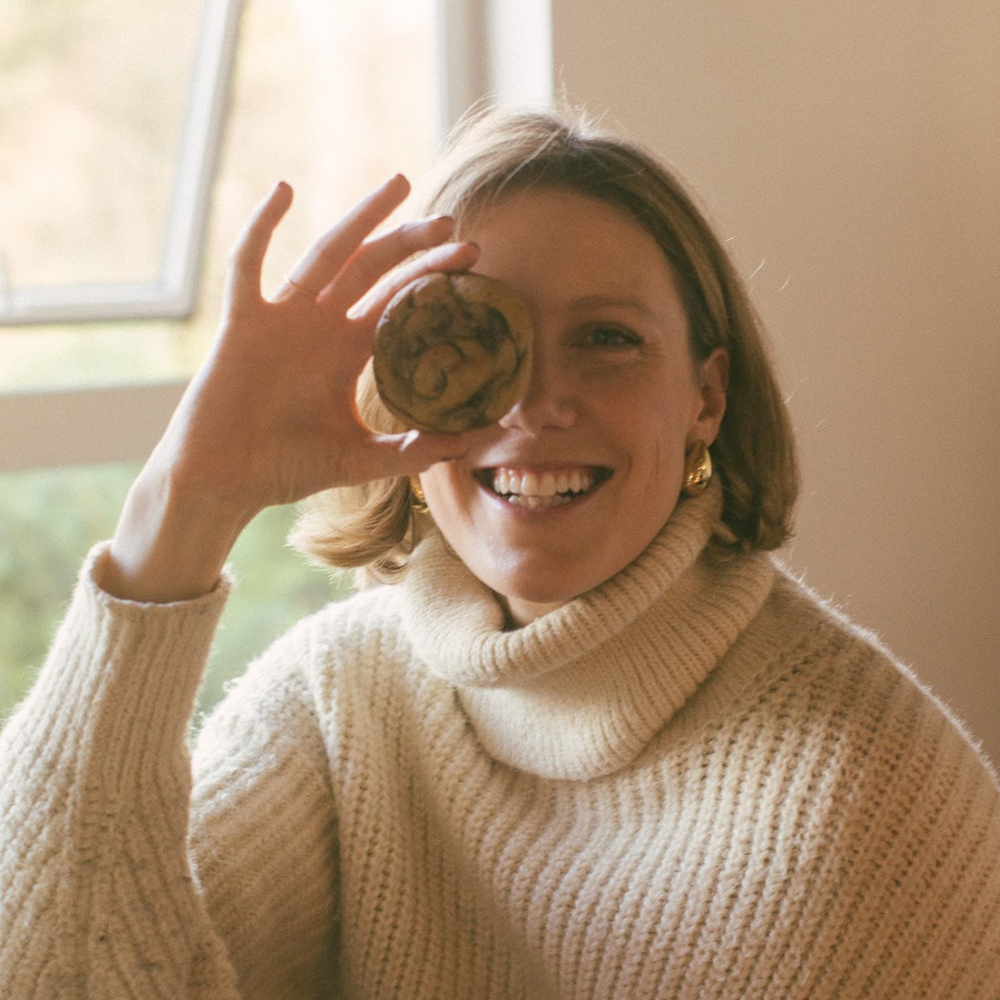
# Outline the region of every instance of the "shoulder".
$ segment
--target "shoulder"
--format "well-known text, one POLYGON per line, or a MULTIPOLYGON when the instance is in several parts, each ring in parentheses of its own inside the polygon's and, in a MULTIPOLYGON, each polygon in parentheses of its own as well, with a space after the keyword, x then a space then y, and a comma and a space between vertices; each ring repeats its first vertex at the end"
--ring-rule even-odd
POLYGON ((1000 791, 994 771, 959 721, 937 697, 870 632, 858 626, 787 573, 780 573, 766 613, 779 642, 772 659, 752 686, 751 701, 775 736, 776 758, 787 756, 791 785, 801 818, 809 817, 815 842, 830 859, 827 867, 860 886, 870 879, 864 891, 873 899, 883 892, 885 905, 912 918, 921 904, 937 906, 977 885, 1000 905, 1000 791))
POLYGON ((780 566, 771 600, 771 610, 786 637, 797 639, 786 646, 784 662, 791 679, 814 696, 827 695, 834 704, 852 708, 840 721, 874 733, 889 743, 928 739, 949 740, 966 745, 985 771, 992 771, 962 723, 930 687, 921 682, 915 670, 895 656, 872 631, 852 621, 840 609, 826 601, 780 566))
POLYGON ((787 574, 780 572, 769 599, 720 672, 730 676, 704 730, 703 753, 724 754, 736 793, 753 801, 754 829, 782 855, 781 875, 792 891, 816 902, 817 940, 830 948, 829 969, 846 956, 853 956, 842 981, 867 985, 838 995, 980 995, 963 989, 1000 969, 1000 792, 993 770, 953 714, 874 637, 787 574))
POLYGON ((208 734, 231 729, 283 732, 291 745, 314 739, 323 727, 324 705, 329 704, 335 690, 372 674, 376 664, 388 661, 406 661, 405 636, 400 626, 398 587, 380 586, 355 593, 300 620, 249 665, 244 673, 228 686, 226 695, 205 723, 201 743, 208 734))
POLYGON ((331 604, 299 623, 290 635, 308 666, 308 671, 314 682, 370 671, 374 667, 391 663, 408 663, 412 657, 409 640, 403 622, 403 590, 398 584, 382 584, 355 593, 342 601, 331 604))
POLYGON ((305 676, 333 667, 345 660, 355 660, 359 657, 392 655, 397 644, 405 640, 405 633, 401 625, 402 612, 400 587, 392 585, 380 585, 358 591, 343 599, 329 604, 298 621, 249 666, 247 676, 263 671, 267 672, 269 664, 281 663, 284 669, 291 669, 305 676))
POLYGON ((804 727, 832 727, 842 752, 867 753, 892 759, 915 774, 928 764, 927 754, 955 753, 996 788, 995 774, 956 715, 925 685, 921 683, 913 669, 893 655, 874 633, 860 626, 779 566, 771 596, 745 638, 750 652, 763 652, 755 691, 765 704, 770 700, 783 705, 804 727))
POLYGON ((339 651, 349 650, 352 656, 374 645, 382 645, 401 634, 402 598, 401 588, 397 585, 382 584, 357 591, 342 600, 330 604, 299 621, 275 646, 275 650, 294 649, 296 655, 302 660, 324 662, 335 657, 339 651))
POLYGON ((779 572, 771 595, 709 683, 699 718, 689 720, 689 731, 704 751, 735 753, 736 766, 762 775, 772 789, 781 789, 774 812, 842 858, 866 859, 872 865, 886 852, 898 851, 901 858, 918 849, 937 863, 975 843, 980 875, 1000 879, 1000 787, 990 764, 949 709, 876 639, 786 573, 779 572))

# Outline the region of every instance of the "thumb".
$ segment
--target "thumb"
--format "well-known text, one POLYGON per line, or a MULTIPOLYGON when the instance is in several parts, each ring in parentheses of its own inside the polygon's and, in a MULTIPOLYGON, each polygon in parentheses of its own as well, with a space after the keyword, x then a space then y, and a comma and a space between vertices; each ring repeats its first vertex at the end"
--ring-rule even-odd
POLYGON ((481 429, 454 434, 434 434, 427 431, 412 430, 401 434, 372 434, 369 440, 369 453, 375 454, 374 469, 369 467, 365 480, 403 476, 415 476, 439 462, 449 462, 464 458, 474 450, 478 451, 494 439, 503 435, 504 431, 497 423, 481 429))
POLYGON ((396 476, 412 476, 425 471, 438 462, 462 459, 474 448, 481 447, 491 437, 504 432, 496 424, 488 428, 458 433, 435 433, 413 430, 404 433, 375 435, 376 448, 382 452, 382 460, 387 467, 385 474, 396 476))
POLYGON ((411 469, 407 474, 422 472, 437 462, 454 460, 464 458, 469 451, 471 434, 465 433, 446 434, 411 430, 395 437, 395 448, 401 462, 411 469))

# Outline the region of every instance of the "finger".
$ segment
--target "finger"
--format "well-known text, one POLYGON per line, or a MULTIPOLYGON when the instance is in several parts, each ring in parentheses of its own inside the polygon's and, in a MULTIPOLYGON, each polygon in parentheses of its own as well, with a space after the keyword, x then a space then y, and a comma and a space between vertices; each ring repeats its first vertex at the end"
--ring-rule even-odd
POLYGON ((445 215, 431 219, 406 223, 388 233, 371 239, 362 244, 348 262, 340 276, 326 288, 320 297, 320 303, 342 312, 363 296, 379 278, 417 252, 436 246, 451 235, 455 222, 445 215))
POLYGON ((312 244, 289 275, 290 283, 301 289, 319 292, 335 277, 363 240, 403 202, 409 192, 409 182, 400 174, 387 181, 361 201, 349 214, 312 244))
POLYGON ((461 441, 462 435, 430 435, 415 431, 402 435, 373 435, 367 449, 372 469, 361 478, 368 479, 375 478, 389 478, 416 475, 425 471, 437 462, 459 459, 465 455, 468 447, 461 441))
POLYGON ((377 468, 377 475, 382 478, 416 475, 425 471, 438 462, 462 459, 474 448, 483 448, 504 432, 495 424, 485 428, 454 434, 437 434, 412 430, 403 434, 372 434, 369 444, 370 453, 377 468))
POLYGON ((380 281, 349 310, 348 317, 364 325, 377 320, 395 294, 418 278, 436 271, 468 271, 475 263, 480 252, 476 244, 466 241, 445 244, 429 251, 417 259, 400 267, 380 281))
POLYGON ((280 181, 257 207, 233 248, 227 280, 227 294, 230 301, 234 303, 260 298, 263 262, 274 230, 292 203, 293 191, 287 183, 280 181))

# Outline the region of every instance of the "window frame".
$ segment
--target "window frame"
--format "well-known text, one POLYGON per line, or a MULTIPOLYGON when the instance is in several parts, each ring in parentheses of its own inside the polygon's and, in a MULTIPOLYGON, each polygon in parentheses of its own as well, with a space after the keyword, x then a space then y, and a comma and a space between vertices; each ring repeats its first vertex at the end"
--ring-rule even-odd
POLYGON ((191 317, 196 303, 199 273, 205 244, 212 186, 219 162, 244 0, 205 0, 188 97, 159 277, 156 281, 42 286, 6 287, 0 274, 0 326, 13 326, 155 319, 181 319, 191 317))
MULTIPOLYGON (((145 459, 157 442, 186 387, 188 380, 166 380, 148 383, 0 393, 0 473, 145 459)), ((545 104, 551 101, 551 6, 544 0, 437 0, 439 141, 469 107, 487 97, 545 104), (539 28, 538 41, 532 51, 533 75, 518 67, 516 78, 504 73, 503 49, 495 40, 534 23, 539 28)), ((210 208, 212 184, 219 155, 242 14, 246 0, 208 0, 195 72, 206 74, 213 84, 193 85, 182 158, 171 221, 172 246, 188 248, 175 254, 160 283, 159 309, 168 298, 177 310, 171 317, 188 316, 193 306, 210 208)), ((107 296, 102 304, 86 300, 37 302, 34 322, 92 322, 97 319, 148 319, 138 288, 122 285, 98 287, 118 290, 120 312, 108 312, 107 296)), ((7 309, 18 305, 8 298, 7 309)), ((0 327, 9 321, 0 314, 0 327)))

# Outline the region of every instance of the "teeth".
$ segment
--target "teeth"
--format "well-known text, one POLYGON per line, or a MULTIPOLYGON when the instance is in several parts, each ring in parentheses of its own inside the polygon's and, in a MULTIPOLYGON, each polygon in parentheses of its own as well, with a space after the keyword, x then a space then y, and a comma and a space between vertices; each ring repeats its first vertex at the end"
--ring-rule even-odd
POLYGON ((551 497, 523 496, 516 494, 511 494, 506 497, 507 502, 514 506, 534 508, 541 507, 552 507, 564 505, 573 501, 569 496, 555 495, 551 497))
POLYGON ((579 494, 588 492, 592 488, 593 482, 590 472, 578 470, 557 473, 547 472, 537 473, 529 471, 521 474, 509 469, 498 469, 494 471, 493 488, 496 493, 507 496, 512 502, 516 499, 525 501, 521 506, 538 506, 538 502, 528 503, 527 501, 551 500, 568 502, 571 498, 563 495, 570 493, 579 494))

